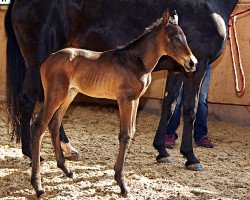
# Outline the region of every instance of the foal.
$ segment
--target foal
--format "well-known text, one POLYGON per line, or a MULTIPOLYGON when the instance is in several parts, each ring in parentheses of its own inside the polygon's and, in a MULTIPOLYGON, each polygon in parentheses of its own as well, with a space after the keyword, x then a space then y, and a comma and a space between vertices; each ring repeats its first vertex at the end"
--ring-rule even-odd
POLYGON ((117 100, 119 107, 120 120, 119 147, 119 151, 114 168, 115 172, 115 179, 119 186, 123 195, 127 195, 127 190, 124 178, 124 170, 125 156, 128 149, 131 138, 135 131, 137 108, 139 103, 139 99, 144 93, 151 82, 151 73, 161 56, 165 55, 169 55, 182 65, 186 71, 194 71, 197 61, 188 46, 184 33, 178 25, 177 15, 172 18, 166 10, 161 19, 156 22, 147 32, 134 41, 122 48, 104 52, 96 52, 87 50, 71 48, 67 48, 50 55, 41 68, 41 75, 45 98, 44 105, 32 127, 32 138, 31 142, 32 152, 32 168, 31 183, 35 190, 38 197, 44 193, 41 185, 40 164, 40 148, 45 129, 48 126, 51 136, 55 152, 58 167, 65 173, 67 177, 73 177, 73 173, 68 169, 65 163, 65 159, 60 146, 59 134, 59 130, 62 119, 68 107, 78 92, 85 94, 92 97, 112 99, 117 100))

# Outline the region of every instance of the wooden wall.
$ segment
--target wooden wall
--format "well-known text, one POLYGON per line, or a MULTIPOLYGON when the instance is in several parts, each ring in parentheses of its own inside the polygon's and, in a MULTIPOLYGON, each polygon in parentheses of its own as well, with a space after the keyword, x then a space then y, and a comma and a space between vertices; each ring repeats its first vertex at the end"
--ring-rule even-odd
POLYGON ((4 101, 5 99, 6 84, 5 83, 5 51, 6 47, 5 45, 6 41, 5 39, 4 24, 4 20, 5 10, 0 5, 0 101, 4 101))
MULTIPOLYGON (((236 95, 235 90, 233 75, 233 71, 231 59, 230 49, 229 42, 226 43, 226 47, 222 54, 216 61, 212 66, 213 66, 211 77, 211 81, 209 95, 209 102, 218 103, 228 104, 243 105, 250 105, 250 12, 246 13, 248 14, 240 15, 237 19, 236 24, 236 28, 238 35, 239 44, 242 58, 242 61, 244 68, 246 80, 246 89, 244 94, 240 98, 236 95)), ((239 4, 236 8, 234 12, 238 12, 248 8, 250 8, 250 6, 244 6, 239 4)), ((234 49, 235 55, 236 55, 235 47, 234 49)), ((245 0, 241 2, 246 2, 245 0)))

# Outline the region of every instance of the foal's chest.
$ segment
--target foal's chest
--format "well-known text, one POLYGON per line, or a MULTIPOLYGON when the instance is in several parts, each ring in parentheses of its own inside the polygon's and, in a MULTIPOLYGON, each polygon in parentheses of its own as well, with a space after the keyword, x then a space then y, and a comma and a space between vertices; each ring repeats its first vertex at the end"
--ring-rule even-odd
POLYGON ((140 97, 141 96, 144 94, 151 83, 152 78, 151 73, 150 73, 143 75, 141 78, 141 80, 143 84, 143 88, 141 92, 141 93, 140 97))

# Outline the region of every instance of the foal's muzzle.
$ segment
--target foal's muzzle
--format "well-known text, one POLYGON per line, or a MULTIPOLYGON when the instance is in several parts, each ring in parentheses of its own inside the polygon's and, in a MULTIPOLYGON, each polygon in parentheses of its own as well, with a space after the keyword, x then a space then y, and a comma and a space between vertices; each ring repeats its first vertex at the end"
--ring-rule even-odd
POLYGON ((196 69, 196 65, 197 67, 198 62, 196 58, 192 53, 185 61, 184 66, 185 71, 188 72, 194 72, 196 69))

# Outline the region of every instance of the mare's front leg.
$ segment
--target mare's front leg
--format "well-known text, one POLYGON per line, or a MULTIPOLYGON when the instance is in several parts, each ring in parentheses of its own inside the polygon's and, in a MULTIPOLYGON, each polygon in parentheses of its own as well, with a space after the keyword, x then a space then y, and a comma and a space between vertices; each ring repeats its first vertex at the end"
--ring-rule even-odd
POLYGON ((114 177, 121 190, 121 195, 126 196, 128 192, 127 187, 125 183, 124 177, 124 173, 125 157, 130 144, 132 135, 133 133, 132 126, 133 110, 134 102, 126 99, 118 99, 119 110, 120 116, 120 123, 119 144, 119 151, 116 162, 114 167, 115 173, 115 177, 114 177))
POLYGON ((191 170, 197 171, 201 171, 203 170, 202 166, 199 161, 194 154, 193 149, 193 144, 192 146, 193 139, 192 135, 198 104, 200 86, 205 74, 205 68, 199 67, 201 68, 197 68, 197 71, 189 77, 188 75, 184 77, 184 83, 183 87, 184 91, 183 115, 184 123, 182 139, 181 147, 180 150, 181 154, 187 158, 187 162, 185 164, 186 167, 191 170))
POLYGON ((164 162, 168 163, 172 162, 172 160, 165 147, 165 141, 167 126, 172 116, 176 106, 177 98, 178 97, 181 90, 183 81, 183 77, 182 74, 175 73, 171 72, 169 72, 168 76, 167 85, 166 87, 168 90, 163 100, 162 108, 162 112, 160 120, 156 134, 154 138, 154 142, 153 143, 154 147, 158 150, 159 154, 156 158, 158 162, 164 162))

